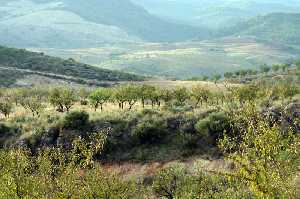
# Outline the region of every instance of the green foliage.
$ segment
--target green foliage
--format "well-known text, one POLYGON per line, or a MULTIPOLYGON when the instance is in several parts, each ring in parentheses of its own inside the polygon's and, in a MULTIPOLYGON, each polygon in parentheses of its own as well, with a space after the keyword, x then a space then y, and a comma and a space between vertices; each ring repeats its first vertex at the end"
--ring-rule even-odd
POLYGON ((300 16, 298 13, 292 13, 279 12, 273 13, 256 17, 238 24, 233 27, 231 27, 224 31, 226 35, 231 35, 233 34, 241 36, 254 36, 262 41, 282 43, 283 44, 290 44, 295 45, 300 43, 299 32, 299 25, 298 23, 300 16))
POLYGON ((276 64, 275 64, 272 66, 272 70, 275 72, 279 71, 281 67, 280 65, 276 64))
POLYGON ((81 111, 75 111, 66 115, 63 122, 63 127, 67 129, 84 129, 88 125, 89 119, 89 114, 87 112, 81 111))
POLYGON ((260 71, 263 73, 267 73, 272 69, 270 67, 266 65, 262 65, 261 67, 260 65, 260 71))
POLYGON ((123 93, 124 99, 128 104, 129 105, 129 109, 130 111, 137 102, 140 98, 140 87, 139 87, 135 85, 126 85, 121 88, 121 89, 123 93))
POLYGON ((92 106, 94 107, 95 111, 96 111, 99 106, 99 104, 102 111, 103 109, 103 104, 107 103, 112 97, 112 93, 111 89, 105 88, 100 88, 94 91, 89 95, 89 99, 92 106))
POLYGON ((258 95, 258 87, 256 85, 250 84, 252 85, 247 85, 239 87, 234 90, 233 91, 233 97, 235 98, 242 104, 246 102, 251 102, 255 100, 258 95))
POLYGON ((6 98, 0 97, 0 113, 2 113, 5 117, 9 117, 9 116, 13 110, 13 104, 10 99, 6 98))
POLYGON ((238 179, 247 184, 251 191, 259 197, 262 198, 296 198, 296 191, 293 184, 293 180, 298 171, 299 161, 299 136, 293 134, 290 132, 284 134, 278 125, 274 124, 270 126, 269 122, 263 118, 256 112, 256 108, 252 105, 244 107, 242 114, 239 112, 235 113, 241 115, 240 121, 244 121, 244 124, 240 128, 238 137, 225 136, 220 143, 220 148, 227 154, 227 158, 233 161, 237 168, 235 172, 229 175, 233 178, 238 179))
POLYGON ((58 112, 65 112, 65 111, 69 112, 70 108, 73 106, 77 99, 73 90, 68 88, 55 88, 51 90, 49 94, 49 100, 51 104, 55 107, 58 112))
POLYGON ((146 118, 138 123, 132 133, 134 138, 137 139, 140 144, 156 144, 162 142, 168 132, 167 129, 167 125, 165 121, 159 118, 157 118, 154 116, 150 118, 146 118))
POLYGON ((26 109, 30 110, 33 116, 37 115, 38 116, 39 116, 41 111, 42 111, 44 107, 42 103, 42 99, 38 96, 30 96, 32 97, 27 97, 21 100, 21 102, 20 102, 22 106, 26 109))
MULTIPOLYGON (((297 175, 299 171, 299 104, 296 99, 299 88, 296 79, 281 77, 281 79, 263 79, 252 84, 226 86, 226 92, 220 88, 212 91, 202 86, 196 86, 190 90, 183 88, 165 90, 150 86, 128 85, 112 88, 100 88, 92 92, 88 99, 103 102, 117 102, 132 107, 139 101, 145 101, 145 108, 128 110, 106 111, 99 113, 91 113, 92 117, 90 122, 88 113, 75 111, 68 114, 59 114, 48 108, 38 118, 30 117, 25 113, 17 114, 0 124, 0 147, 7 147, 7 150, 0 150, 0 183, 0 198, 146 198, 156 197, 165 198, 277 198, 297 198, 297 175), (137 160, 141 165, 147 161, 166 162, 198 156, 207 152, 208 158, 229 158, 225 169, 206 170, 206 161, 200 172, 196 172, 186 163, 187 168, 183 166, 173 166, 165 168, 154 175, 153 184, 151 177, 139 178, 144 184, 131 181, 127 177, 108 174, 107 170, 102 170, 98 163, 120 161, 132 162, 137 160), (160 105, 160 101, 165 101, 166 108, 152 109, 146 106, 150 101, 154 105, 160 105), (189 106, 203 102, 207 103, 204 110, 189 106), (169 110, 170 102, 176 102, 171 108, 180 108, 181 112, 175 113, 169 110), (17 148, 20 145, 30 147, 32 152, 17 148), (255 104, 263 104, 268 101, 266 106, 255 106, 255 104), (216 148, 218 140, 220 149, 216 148), (108 93, 107 98, 102 98, 108 93)), ((61 106, 64 111, 75 103, 75 90, 54 88, 49 93, 47 89, 0 89, 0 99, 8 98, 15 103, 16 110, 25 103, 32 103, 34 97, 47 106, 46 98, 57 108, 61 106)), ((76 106, 76 110, 87 109, 89 107, 76 106)), ((81 96, 86 99, 86 93, 81 96)))
MULTIPOLYGON (((143 78, 135 75, 114 71, 102 69, 91 66, 84 64, 79 63, 73 60, 65 60, 58 58, 47 56, 43 54, 39 53, 32 52, 25 50, 21 49, 9 48, 0 46, 0 65, 13 68, 28 70, 33 71, 28 73, 31 74, 35 72, 40 72, 47 76, 47 72, 49 74, 48 76, 56 78, 63 78, 54 75, 58 75, 72 77, 74 81, 83 82, 88 83, 84 80, 108 80, 112 81, 129 80, 142 80, 143 78)), ((24 76, 27 72, 20 73, 19 71, 13 71, 17 74, 21 74, 16 76, 12 73, 16 78, 24 76)))
POLYGON ((296 66, 299 71, 300 69, 300 60, 296 62, 296 66))
POLYGON ((215 84, 223 77, 219 74, 214 74, 216 75, 213 75, 212 79, 214 82, 215 84))
POLYGON ((169 199, 174 199, 179 197, 182 191, 182 189, 185 185, 186 182, 187 184, 187 172, 184 167, 183 167, 179 165, 174 165, 172 166, 171 166, 161 170, 156 174, 152 187, 157 196, 169 199))
POLYGON ((180 88, 178 88, 173 91, 173 95, 175 99, 177 104, 181 106, 183 106, 185 103, 190 97, 190 92, 186 89, 188 88, 182 87, 180 88))
POLYGON ((54 148, 50 148, 42 150, 35 156, 25 149, 21 148, 12 149, 8 151, 4 150, 0 150, 0 198, 52 198, 56 199, 63 198, 80 198, 107 197, 112 198, 116 197, 125 198, 130 198, 135 197, 136 192, 134 187, 131 182, 126 183, 112 175, 109 175, 102 171, 94 161, 95 155, 102 153, 106 138, 106 134, 101 133, 93 135, 87 140, 80 138, 72 143, 72 148, 69 152, 65 152, 60 149, 54 148))
POLYGON ((230 120, 226 114, 222 112, 218 112, 216 113, 212 113, 208 115, 208 116, 204 118, 199 120, 195 125, 195 128, 196 130, 201 136, 202 137, 208 140, 209 141, 210 139, 212 143, 215 144, 217 139, 222 137, 225 133, 230 131, 231 127, 230 122, 230 120))
POLYGON ((224 72, 224 77, 227 79, 229 79, 233 77, 234 77, 234 73, 232 72, 226 72, 225 74, 224 72))
POLYGON ((225 177, 212 174, 208 174, 204 172, 199 170, 196 174, 192 174, 188 172, 187 168, 180 164, 174 164, 162 169, 155 175, 153 185, 152 183, 152 188, 155 194, 160 198, 172 199, 179 198, 193 199, 197 198, 201 199, 218 198, 234 199, 243 198, 255 198, 244 186, 244 185, 236 181, 231 181, 226 179, 225 177))
POLYGON ((155 87, 146 85, 142 85, 139 89, 139 93, 140 91, 139 95, 142 103, 143 109, 145 106, 145 104, 147 100, 150 100, 151 96, 151 92, 152 94, 155 89, 155 87))
POLYGON ((191 93, 191 97, 196 101, 195 106, 196 108, 200 102, 202 106, 203 102, 207 102, 210 96, 211 96, 211 92, 207 89, 201 86, 195 86, 194 88, 193 86, 191 93))
POLYGON ((87 105, 88 103, 87 99, 91 93, 90 92, 89 90, 84 88, 80 88, 78 92, 78 94, 80 98, 80 104, 83 105, 87 105))

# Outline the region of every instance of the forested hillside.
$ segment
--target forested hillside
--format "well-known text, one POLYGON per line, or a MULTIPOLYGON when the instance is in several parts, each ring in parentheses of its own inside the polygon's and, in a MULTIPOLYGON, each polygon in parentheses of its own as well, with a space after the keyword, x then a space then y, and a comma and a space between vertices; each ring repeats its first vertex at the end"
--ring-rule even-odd
POLYGON ((138 80, 142 80, 142 78, 138 76, 121 72, 97 68, 86 64, 79 63, 72 59, 65 60, 60 58, 53 57, 45 55, 42 53, 36 53, 21 49, 9 48, 0 46, 0 63, 1 77, 4 75, 7 78, 0 78, 3 85, 6 80, 8 85, 16 81, 18 77, 24 76, 24 74, 36 74, 53 78, 68 79, 79 82, 93 81, 97 82, 104 81, 119 81, 138 80), (12 79, 9 81, 10 77, 12 79))
POLYGON ((224 35, 247 36, 252 36, 262 41, 266 41, 274 43, 279 43, 295 45, 300 45, 300 14, 277 13, 273 13, 263 16, 259 16, 253 19, 240 23, 236 25, 231 28, 229 28, 225 31, 224 35))

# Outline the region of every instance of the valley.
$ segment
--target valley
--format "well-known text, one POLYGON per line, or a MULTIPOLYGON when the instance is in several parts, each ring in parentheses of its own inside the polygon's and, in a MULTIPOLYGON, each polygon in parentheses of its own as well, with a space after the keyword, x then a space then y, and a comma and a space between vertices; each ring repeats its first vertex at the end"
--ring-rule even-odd
POLYGON ((126 72, 131 72, 142 75, 147 75, 159 77, 183 79, 205 75, 210 76, 217 74, 222 74, 228 71, 235 71, 241 69, 255 69, 264 64, 272 65, 278 63, 288 63, 298 58, 300 54, 300 50, 288 46, 257 41, 255 38, 250 38, 229 37, 227 38, 203 41, 199 41, 176 43, 131 43, 125 44, 107 45, 103 47, 95 48, 67 49, 35 48, 29 49, 38 52, 45 52, 48 54, 61 57, 66 59, 70 57, 80 62, 87 63, 102 68, 120 70, 126 72))
POLYGON ((0 0, 0 199, 220 199, 299 199, 300 193, 300 0, 292 0, 78 0, 0 0))

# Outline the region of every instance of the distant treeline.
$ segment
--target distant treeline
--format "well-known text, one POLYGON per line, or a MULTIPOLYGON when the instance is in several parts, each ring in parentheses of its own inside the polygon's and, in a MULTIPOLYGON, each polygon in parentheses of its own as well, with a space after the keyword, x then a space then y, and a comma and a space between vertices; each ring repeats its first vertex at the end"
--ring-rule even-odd
POLYGON ((290 69, 296 69, 300 70, 300 60, 294 63, 280 64, 275 64, 271 66, 265 64, 260 66, 259 69, 243 69, 231 72, 226 72, 222 75, 220 74, 216 74, 210 77, 209 76, 195 77, 187 79, 187 80, 192 81, 206 81, 210 80, 215 82, 218 81, 223 78, 227 79, 238 78, 242 78, 248 76, 252 76, 264 74, 264 75, 269 73, 271 72, 275 73, 282 72, 286 72, 290 69))

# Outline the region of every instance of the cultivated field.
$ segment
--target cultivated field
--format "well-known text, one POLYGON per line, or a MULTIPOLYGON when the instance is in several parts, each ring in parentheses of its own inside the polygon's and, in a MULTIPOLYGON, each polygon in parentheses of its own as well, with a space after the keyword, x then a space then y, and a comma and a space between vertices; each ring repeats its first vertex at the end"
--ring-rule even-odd
POLYGON ((209 75, 246 68, 254 68, 266 63, 269 64, 282 63, 292 59, 299 57, 299 50, 283 46, 262 43, 258 42, 253 39, 248 39, 233 38, 229 39, 223 39, 211 41, 178 43, 174 43, 170 44, 166 43, 161 44, 155 43, 121 44, 113 46, 103 46, 98 48, 80 49, 32 49, 32 50, 45 52, 51 55, 59 56, 65 58, 71 57, 78 61, 98 66, 104 68, 122 70, 128 72, 158 76, 176 77, 182 79, 196 76, 209 75))

